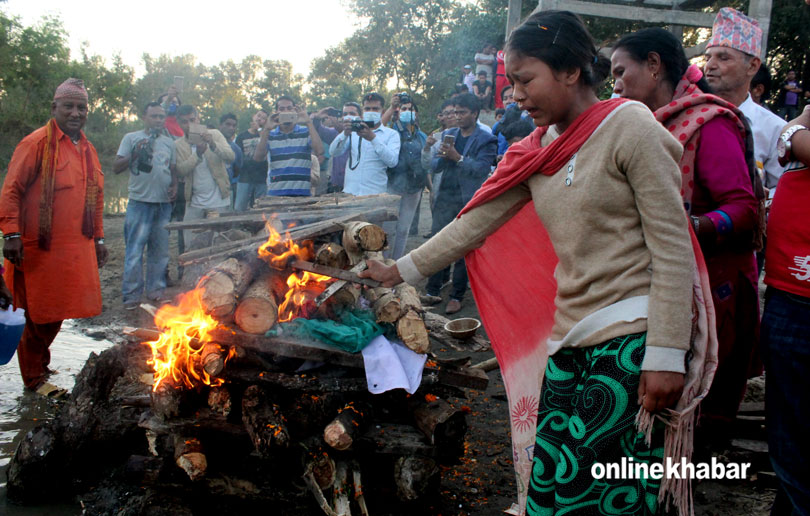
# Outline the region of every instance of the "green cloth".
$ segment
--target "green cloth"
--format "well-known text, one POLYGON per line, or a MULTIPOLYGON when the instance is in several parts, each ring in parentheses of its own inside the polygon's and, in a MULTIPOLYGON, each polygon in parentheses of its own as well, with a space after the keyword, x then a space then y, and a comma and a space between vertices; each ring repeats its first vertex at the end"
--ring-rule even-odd
POLYGON ((370 343, 372 339, 385 333, 384 327, 376 323, 374 316, 371 311, 353 310, 344 310, 338 314, 339 322, 334 320, 323 320, 299 318, 279 324, 268 332, 267 336, 276 336, 280 334, 289 335, 296 337, 314 339, 336 347, 351 353, 357 353, 370 343))

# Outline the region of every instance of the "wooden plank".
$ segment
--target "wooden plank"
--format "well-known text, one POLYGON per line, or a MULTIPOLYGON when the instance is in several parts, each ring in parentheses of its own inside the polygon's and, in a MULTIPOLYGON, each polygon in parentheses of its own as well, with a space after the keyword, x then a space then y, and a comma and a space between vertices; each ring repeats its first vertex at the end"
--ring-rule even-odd
MULTIPOLYGON (((225 258, 244 251, 256 251, 268 239, 267 235, 261 235, 250 238, 197 250, 187 252, 177 257, 180 264, 196 263, 221 258, 225 258)), ((374 217, 378 214, 384 216, 388 213, 385 209, 368 213, 358 213, 303 225, 288 230, 291 240, 305 240, 342 230, 342 224, 354 221, 366 221, 368 216, 374 217)))
POLYGON ((715 17, 715 13, 710 13, 664 9, 635 6, 631 9, 624 5, 590 2, 579 0, 541 0, 534 12, 550 9, 560 8, 584 15, 664 24, 669 25, 685 25, 701 27, 712 27, 715 17))
MULTIPOLYGON (((265 219, 272 216, 281 223, 296 221, 304 223, 318 222, 327 219, 366 212, 369 218, 369 208, 363 207, 340 207, 333 209, 295 211, 279 213, 272 210, 264 210, 240 215, 169 223, 164 227, 168 230, 206 229, 219 230, 242 225, 261 226, 265 224, 265 219)), ((390 212, 396 218, 396 209, 383 207, 378 209, 390 212)), ((383 212, 374 210, 377 214, 383 212)))
POLYGON ((359 277, 355 272, 322 265, 301 260, 295 260, 289 264, 294 269, 311 272, 319 275, 331 277, 350 282, 364 285, 375 288, 382 285, 379 281, 359 277))

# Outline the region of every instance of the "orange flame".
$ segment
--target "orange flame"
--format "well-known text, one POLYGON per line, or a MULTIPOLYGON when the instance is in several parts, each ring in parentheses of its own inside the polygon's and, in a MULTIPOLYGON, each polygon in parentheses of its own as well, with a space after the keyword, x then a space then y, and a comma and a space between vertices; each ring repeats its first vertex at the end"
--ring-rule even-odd
MULTIPOLYGON (((326 287, 333 278, 308 272, 290 274, 286 280, 288 288, 283 302, 279 304, 278 315, 278 322, 286 322, 299 317, 308 317, 316 310, 313 301, 326 287)), ((298 259, 308 261, 312 260, 314 253, 311 241, 306 241, 299 245, 292 241, 288 231, 283 237, 275 230, 270 221, 266 221, 266 227, 269 234, 268 239, 258 250, 258 256, 272 267, 281 270, 285 269, 291 260, 298 259)))
MULTIPOLYGON (((151 347, 152 357, 147 363, 153 367, 154 373, 153 392, 165 380, 169 379, 177 386, 184 385, 189 388, 202 384, 212 386, 222 385, 224 380, 212 377, 205 371, 201 362, 203 349, 206 343, 211 342, 210 332, 218 326, 218 322, 204 311, 202 303, 203 288, 196 288, 181 295, 178 305, 165 305, 159 308, 155 316, 155 323, 162 332, 156 341, 145 343, 151 347)), ((226 359, 233 355, 233 349, 226 359)))

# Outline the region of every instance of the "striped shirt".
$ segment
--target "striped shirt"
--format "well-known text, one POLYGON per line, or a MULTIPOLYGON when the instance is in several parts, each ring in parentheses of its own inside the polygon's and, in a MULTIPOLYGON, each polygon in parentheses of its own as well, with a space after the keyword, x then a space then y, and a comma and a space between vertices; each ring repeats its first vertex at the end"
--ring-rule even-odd
POLYGON ((278 127, 269 133, 267 142, 269 166, 267 195, 274 196, 311 196, 311 159, 312 151, 309 131, 307 127, 296 125, 291 133, 283 133, 278 127))

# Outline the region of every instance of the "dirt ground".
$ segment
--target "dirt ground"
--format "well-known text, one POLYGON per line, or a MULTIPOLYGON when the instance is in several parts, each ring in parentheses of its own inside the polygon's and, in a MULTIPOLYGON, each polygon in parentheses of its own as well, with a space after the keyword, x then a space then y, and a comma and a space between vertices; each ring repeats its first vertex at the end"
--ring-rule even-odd
MULTIPOLYGON (((460 464, 444 470, 440 497, 428 509, 427 514, 460 515, 496 515, 508 508, 515 499, 515 483, 510 444, 508 410, 503 382, 498 371, 489 372, 490 384, 486 391, 468 391, 468 399, 464 402, 470 411, 470 427, 465 454, 460 464)), ((743 481, 703 482, 695 486, 695 512, 699 515, 768 515, 775 491, 772 476, 756 474, 743 481)), ((130 312, 124 310, 121 301, 121 283, 124 259, 123 216, 107 216, 105 220, 105 239, 110 252, 109 261, 101 272, 101 279, 104 310, 102 314, 81 323, 90 327, 106 326, 116 328, 126 325, 149 325, 149 316, 141 310, 130 312)), ((418 235, 411 238, 409 249, 419 246, 429 229, 430 213, 423 202, 418 235)), ((748 401, 762 401, 764 392, 762 379, 754 379, 748 401)), ((453 317, 463 316, 479 317, 469 292, 464 300, 464 310, 453 317)), ((176 278, 176 235, 172 234, 171 241, 170 277, 176 278)), ((493 356, 491 351, 466 354, 474 364, 493 356)), ((729 460, 764 460, 760 450, 752 455, 728 456, 729 460)), ((443 355, 458 356, 463 354, 450 350, 439 350, 443 355)), ((445 302, 433 308, 439 313, 444 313, 445 302)), ((177 292, 181 288, 173 287, 169 292, 177 292)))

